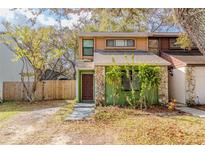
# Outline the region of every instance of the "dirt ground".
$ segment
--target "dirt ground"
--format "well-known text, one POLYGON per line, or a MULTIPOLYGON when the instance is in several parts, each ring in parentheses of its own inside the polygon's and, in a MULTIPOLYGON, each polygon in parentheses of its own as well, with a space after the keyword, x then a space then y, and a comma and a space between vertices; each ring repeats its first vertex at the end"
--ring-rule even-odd
POLYGON ((116 107, 98 107, 96 110, 96 114, 92 116, 89 120, 79 121, 64 121, 65 116, 72 112, 72 109, 74 104, 71 100, 66 102, 56 103, 57 105, 53 105, 28 111, 14 116, 6 120, 0 122, 0 144, 205 144, 205 119, 194 117, 178 111, 171 111, 161 108, 152 108, 146 111, 144 111, 133 109, 128 109, 116 107))
MULTIPOLYGON (((12 108, 12 110, 20 110, 20 114, 15 115, 7 120, 3 121, 0 122, 0 144, 17 144, 22 140, 26 139, 28 135, 42 129, 42 125, 51 117, 64 106, 69 102, 67 101, 53 101, 49 102, 41 102, 32 104, 24 103, 17 103, 14 105, 18 107, 15 109, 12 108)), ((9 103, 8 107, 10 107, 11 106, 9 103)), ((8 108, 7 109, 5 112, 8 112, 8 108)), ((0 112, 4 112, 4 111, 0 111, 0 112)))

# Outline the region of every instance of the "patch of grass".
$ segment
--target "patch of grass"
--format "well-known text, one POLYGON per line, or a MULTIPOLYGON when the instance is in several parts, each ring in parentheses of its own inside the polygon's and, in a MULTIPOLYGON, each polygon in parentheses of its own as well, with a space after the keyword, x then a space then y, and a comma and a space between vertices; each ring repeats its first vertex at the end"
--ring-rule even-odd
POLYGON ((32 103, 26 102, 5 102, 1 104, 0 105, 0 122, 4 120, 6 120, 18 114, 31 111, 45 108, 49 108, 59 106, 59 103, 65 104, 67 102, 65 101, 61 101, 55 100, 57 101, 44 101, 32 103))
POLYGON ((0 122, 4 120, 6 120, 15 115, 19 113, 21 113, 21 111, 16 110, 17 105, 16 104, 15 102, 6 102, 2 104, 0 104, 0 122))
POLYGON ((0 112, 0 121, 2 121, 8 119, 13 116, 21 112, 0 112))

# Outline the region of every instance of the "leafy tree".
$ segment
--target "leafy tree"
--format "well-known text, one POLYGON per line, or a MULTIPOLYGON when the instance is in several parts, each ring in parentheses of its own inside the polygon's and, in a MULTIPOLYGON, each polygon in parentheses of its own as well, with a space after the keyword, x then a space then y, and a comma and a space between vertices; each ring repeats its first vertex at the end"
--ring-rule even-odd
POLYGON ((86 31, 116 31, 127 32, 138 31, 140 32, 149 31, 153 32, 158 31, 170 31, 173 27, 175 31, 178 28, 174 21, 172 9, 149 9, 137 8, 139 9, 131 8, 107 8, 85 9, 71 9, 67 8, 57 9, 50 8, 52 9, 29 9, 34 16, 28 21, 32 21, 33 24, 36 24, 37 18, 40 14, 45 13, 53 16, 59 23, 58 29, 62 27, 62 19, 67 19, 68 21, 71 17, 71 15, 77 15, 80 17, 76 24, 73 25, 74 28, 78 27, 79 30, 86 31))
POLYGON ((88 19, 90 24, 85 25, 85 26, 88 31, 112 31, 131 32, 135 31, 142 32, 149 31, 153 32, 158 31, 168 31, 172 29, 173 27, 177 28, 176 27, 173 16, 172 15, 172 10, 170 9, 141 9, 123 8, 120 8, 116 9, 91 9, 86 11, 89 11, 91 15, 90 19, 88 19))
POLYGON ((113 100, 114 104, 116 104, 121 90, 121 78, 124 74, 129 82, 130 92, 130 96, 128 95, 127 94, 126 99, 129 105, 134 108, 140 106, 141 109, 145 108, 146 109, 148 105, 158 104, 158 95, 157 95, 160 82, 161 79, 160 74, 161 72, 160 67, 145 65, 136 65, 134 62, 134 53, 131 58, 133 60, 129 61, 127 56, 125 56, 125 60, 126 58, 127 60, 126 64, 122 66, 118 66, 115 62, 114 57, 113 60, 113 66, 110 66, 107 72, 106 73, 106 79, 108 84, 112 85, 113 89, 114 87, 113 94, 113 100), (140 101, 137 96, 138 91, 136 91, 136 83, 138 77, 140 84, 140 101), (126 71, 123 74, 122 70, 126 71))
POLYGON ((201 8, 176 8, 175 10, 174 8, 175 16, 178 22, 184 30, 188 35, 192 42, 194 42, 202 53, 205 53, 205 43, 204 45, 205 39, 205 9, 201 8))
POLYGON ((21 72, 21 79, 27 95, 27 100, 31 102, 35 101, 35 93, 37 86, 38 82, 41 81, 44 74, 47 69, 55 70, 60 71, 59 74, 63 73, 65 69, 59 68, 63 66, 60 65, 61 61, 61 57, 66 55, 67 49, 67 43, 58 38, 56 34, 56 30, 52 27, 33 29, 27 26, 21 27, 10 26, 9 23, 5 25, 6 30, 1 36, 2 43, 4 43, 16 56, 16 60, 21 60, 23 64, 21 72), (32 85, 31 82, 31 76, 32 78, 32 85))
POLYGON ((117 65, 116 64, 113 58, 114 65, 113 66, 109 66, 106 72, 106 78, 107 84, 111 85, 113 89, 112 90, 113 105, 116 105, 118 100, 121 88, 121 78, 122 74, 121 71, 121 67, 117 65))
POLYGON ((188 36, 187 33, 183 33, 177 38, 177 42, 175 43, 179 44, 182 49, 187 50, 191 50, 193 46, 192 42, 188 36))
POLYGON ((127 64, 123 66, 124 71, 125 69, 125 74, 128 80, 131 91, 131 98, 130 96, 126 96, 126 99, 130 106, 134 108, 139 103, 137 99, 137 94, 135 88, 135 83, 133 79, 137 77, 137 73, 136 70, 138 70, 138 66, 135 65, 134 60, 134 53, 131 58, 132 60, 130 63, 127 56, 125 56, 126 61, 127 59, 127 64), (132 76, 131 77, 130 71, 132 72, 132 76))
MULTIPOLYGON (((160 85, 160 80, 161 80, 160 76, 161 70, 160 72, 160 67, 156 67, 147 65, 139 65, 139 69, 138 76, 140 80, 141 86, 140 96, 141 108, 142 108, 143 103, 145 108, 147 107, 147 104, 151 104, 151 102, 147 102, 148 100, 147 98, 150 96, 146 95, 151 93, 147 93, 149 92, 154 92, 154 90, 158 89, 159 83, 160 85)), ((153 97, 157 96, 155 94, 151 94, 152 97, 153 97)), ((153 100, 157 100, 153 98, 152 98, 148 101, 153 100)), ((156 103, 158 102, 154 102, 152 103, 156 103)))

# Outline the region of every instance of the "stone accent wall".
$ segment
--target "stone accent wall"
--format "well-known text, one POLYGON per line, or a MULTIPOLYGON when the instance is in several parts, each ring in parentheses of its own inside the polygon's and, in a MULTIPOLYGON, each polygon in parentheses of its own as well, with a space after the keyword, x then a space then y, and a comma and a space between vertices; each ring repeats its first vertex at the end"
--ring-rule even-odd
POLYGON ((95 69, 95 101, 96 105, 104 105, 105 103, 105 67, 103 66, 96 66, 95 69))
POLYGON ((164 103, 168 103, 169 100, 168 95, 168 70, 167 66, 163 66, 162 68, 161 66, 161 79, 159 87, 159 102, 164 103))
POLYGON ((194 73, 195 72, 193 67, 186 67, 185 74, 185 95, 186 103, 189 104, 194 104, 196 99, 196 90, 195 92, 196 88, 195 90, 196 83, 194 73))

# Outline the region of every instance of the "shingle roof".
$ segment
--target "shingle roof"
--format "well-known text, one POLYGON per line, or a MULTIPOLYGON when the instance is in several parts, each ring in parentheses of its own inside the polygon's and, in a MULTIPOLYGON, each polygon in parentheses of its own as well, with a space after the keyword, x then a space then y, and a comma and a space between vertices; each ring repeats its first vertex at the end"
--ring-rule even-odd
POLYGON ((192 55, 188 56, 185 56, 181 55, 183 56, 176 55, 172 55, 173 57, 181 61, 187 65, 200 65, 200 64, 204 65, 205 63, 205 56, 190 56, 192 55))
POLYGON ((183 51, 185 52, 181 51, 182 52, 176 51, 175 52, 173 51, 171 52, 163 52, 170 56, 180 61, 186 65, 205 65, 205 56, 201 53, 198 51, 183 51))
POLYGON ((103 37, 107 36, 118 37, 146 37, 150 35, 150 33, 146 32, 81 32, 80 31, 79 36, 92 36, 103 37))
POLYGON ((178 37, 180 34, 180 32, 153 32, 152 35, 154 37, 168 37, 166 36, 171 37, 178 37))
POLYGON ((94 53, 94 65, 102 65, 106 66, 108 65, 112 65, 114 64, 113 59, 115 60, 116 64, 121 65, 125 65, 129 63, 132 63, 133 59, 133 53, 134 55, 134 63, 137 65, 141 64, 158 65, 170 65, 170 63, 162 58, 152 53, 144 51, 99 51, 99 50, 94 53))
POLYGON ((172 37, 176 37, 180 35, 180 33, 178 32, 152 32, 154 33, 150 32, 81 32, 80 31, 79 36, 87 36, 94 37, 92 36, 101 37, 106 37, 104 36, 110 37, 108 36, 117 37, 165 37, 167 36, 172 37))

